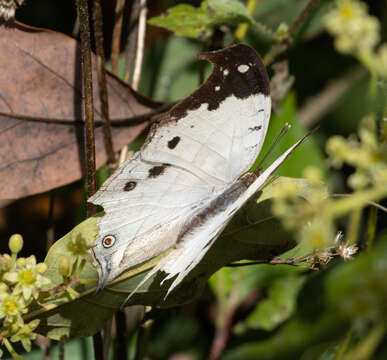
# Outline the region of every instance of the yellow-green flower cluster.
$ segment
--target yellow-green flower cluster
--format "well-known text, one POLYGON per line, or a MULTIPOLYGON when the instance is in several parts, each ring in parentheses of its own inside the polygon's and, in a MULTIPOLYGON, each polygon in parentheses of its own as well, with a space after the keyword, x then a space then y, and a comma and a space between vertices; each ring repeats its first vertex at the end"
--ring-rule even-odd
POLYGON ((354 189, 362 189, 371 186, 382 186, 387 183, 387 142, 382 142, 378 141, 374 118, 368 115, 361 123, 360 128, 358 133, 358 137, 353 136, 347 140, 340 136, 334 136, 328 140, 326 150, 330 156, 331 162, 333 166, 339 167, 344 163, 354 166, 356 169, 355 173, 349 177, 348 182, 349 186, 354 189))
POLYGON ((326 28, 335 38, 334 44, 338 51, 346 54, 350 54, 356 57, 372 72, 382 77, 387 77, 387 44, 384 44, 377 48, 380 41, 380 24, 377 18, 369 15, 367 6, 364 2, 357 0, 337 0, 335 8, 326 16, 326 28))
POLYGON ((6 254, 0 255, 0 345, 4 345, 14 358, 19 358, 12 346, 10 342, 21 342, 26 351, 30 351, 31 347, 31 340, 35 339, 36 335, 33 330, 39 325, 39 320, 34 320, 28 323, 24 323, 23 314, 27 313, 30 305, 37 302, 39 298, 41 289, 45 286, 49 284, 49 280, 42 275, 47 270, 47 266, 43 263, 37 263, 34 256, 27 258, 17 258, 17 254, 21 249, 23 245, 23 240, 21 235, 16 234, 10 237, 9 246, 11 251, 11 255, 6 254))
POLYGON ((338 136, 331 137, 327 143, 327 151, 331 165, 338 167, 345 163, 354 167, 355 171, 348 179, 348 184, 354 191, 351 196, 338 199, 330 197, 323 199, 318 189, 321 182, 321 174, 317 168, 305 168, 304 177, 309 180, 310 187, 308 202, 296 196, 297 192, 293 183, 286 184, 280 188, 273 198, 273 213, 279 217, 286 228, 298 232, 298 239, 311 249, 319 251, 324 248, 329 248, 329 254, 339 255, 345 260, 350 259, 357 249, 354 243, 354 237, 345 242, 338 243, 334 239, 337 232, 335 224, 336 219, 360 209, 370 203, 384 198, 387 194, 387 142, 378 133, 374 116, 367 116, 361 122, 357 136, 353 135, 346 139, 338 136))
POLYGON ((304 170, 304 177, 308 180, 310 185, 308 201, 297 196, 297 190, 294 183, 285 184, 274 194, 273 201, 273 213, 280 218, 285 227, 289 230, 293 230, 297 231, 299 240, 313 250, 320 250, 330 246, 334 243, 336 233, 332 217, 328 214, 321 213, 321 209, 327 199, 321 196, 322 175, 319 168, 309 167, 304 170))

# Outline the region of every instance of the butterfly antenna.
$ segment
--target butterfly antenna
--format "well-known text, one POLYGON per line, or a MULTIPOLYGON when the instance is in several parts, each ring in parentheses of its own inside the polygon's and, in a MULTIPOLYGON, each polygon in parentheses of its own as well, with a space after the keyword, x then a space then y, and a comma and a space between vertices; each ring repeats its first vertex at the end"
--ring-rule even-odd
POLYGON ((288 131, 291 127, 292 126, 288 123, 285 123, 283 127, 281 128, 280 132, 276 137, 274 141, 264 156, 259 163, 257 167, 258 170, 267 158, 270 154, 274 148, 288 131))

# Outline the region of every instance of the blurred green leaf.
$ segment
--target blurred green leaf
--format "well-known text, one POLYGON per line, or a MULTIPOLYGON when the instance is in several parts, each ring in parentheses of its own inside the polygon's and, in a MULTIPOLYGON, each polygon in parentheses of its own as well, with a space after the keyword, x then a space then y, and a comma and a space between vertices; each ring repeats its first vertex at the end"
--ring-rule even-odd
MULTIPOLYGON (((170 37, 167 42, 163 45, 163 49, 154 54, 155 50, 147 52, 144 61, 144 71, 142 79, 143 91, 148 94, 152 86, 152 93, 152 97, 161 101, 177 101, 187 96, 199 86, 198 64, 197 55, 202 51, 198 43, 186 38, 176 37, 170 37), (154 59, 159 53, 163 54, 157 69, 157 74, 152 73, 155 71, 154 59)), ((207 67, 210 71, 210 66, 207 67)))
POLYGON ((268 331, 272 330, 284 321, 293 313, 295 309, 298 292, 305 280, 303 277, 292 276, 288 276, 277 280, 272 283, 268 290, 268 297, 261 301, 252 313, 248 317, 246 321, 247 326, 251 328, 257 329, 261 328, 268 331))
POLYGON ((387 287, 386 283, 387 265, 387 238, 385 235, 370 252, 360 254, 355 260, 342 264, 333 271, 326 280, 326 298, 329 304, 335 309, 337 313, 354 322, 364 320, 376 320, 387 319, 387 287))
MULTIPOLYGON (((257 165, 265 155, 286 122, 290 124, 291 128, 270 153, 263 164, 264 169, 303 136, 307 133, 306 129, 301 126, 297 120, 297 113, 296 101, 294 93, 289 93, 281 105, 281 113, 272 115, 267 136, 263 147, 256 163, 257 165)), ((325 169, 322 151, 311 136, 298 148, 294 152, 281 166, 277 172, 280 176, 302 177, 303 171, 305 167, 314 166, 321 170, 324 175, 325 169)))
MULTIPOLYGON (((253 15, 256 20, 261 22, 267 26, 272 28, 273 30, 278 28, 281 23, 286 23, 289 27, 299 16, 310 0, 294 0, 290 1, 276 0, 271 0, 269 1, 263 1, 259 2, 253 15)), ((309 21, 304 25, 303 34, 306 36, 312 36, 323 29, 323 20, 325 15, 332 6, 332 1, 320 1, 309 21)))
POLYGON ((225 25, 236 25, 242 22, 252 23, 254 21, 245 6, 239 0, 207 0, 202 2, 199 9, 187 4, 180 4, 170 9, 164 14, 153 18, 148 21, 149 24, 165 28, 175 33, 176 35, 199 39, 205 39, 210 36, 214 27, 225 25))

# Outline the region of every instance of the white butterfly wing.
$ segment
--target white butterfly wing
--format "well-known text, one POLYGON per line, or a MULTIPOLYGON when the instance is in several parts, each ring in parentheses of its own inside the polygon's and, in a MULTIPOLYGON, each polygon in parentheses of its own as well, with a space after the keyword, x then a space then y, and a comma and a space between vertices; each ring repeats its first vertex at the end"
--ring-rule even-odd
POLYGON ((115 264, 110 276, 114 278, 125 269, 147 260, 152 257, 156 256, 174 244, 183 221, 202 203, 208 202, 215 195, 213 187, 206 185, 197 177, 179 168, 171 166, 149 164, 142 161, 138 152, 134 159, 128 161, 114 174, 109 178, 96 194, 88 200, 94 204, 103 206, 105 213, 99 220, 99 234, 93 251, 97 260, 107 256, 111 256, 115 264), (103 239, 107 236, 114 236, 115 244, 110 248, 104 248, 103 239))
POLYGON ((152 276, 158 271, 162 271, 168 275, 162 280, 174 279, 168 288, 166 296, 182 282, 185 277, 189 274, 202 259, 236 212, 265 184, 268 179, 297 147, 304 141, 306 137, 304 137, 291 147, 278 158, 250 185, 245 188, 242 182, 234 184, 235 189, 227 190, 225 192, 224 200, 230 200, 225 202, 221 202, 221 209, 214 211, 212 216, 205 222, 201 226, 195 227, 185 236, 177 248, 167 255, 156 267, 152 269, 140 283, 130 296, 152 276), (239 183, 241 185, 238 190, 239 183))
POLYGON ((204 85, 197 89, 193 94, 171 109, 167 119, 162 121, 151 130, 149 141, 143 148, 141 152, 141 158, 147 161, 166 163, 181 167, 201 177, 203 181, 213 184, 231 183, 250 168, 258 155, 263 144, 270 118, 271 102, 269 95, 269 81, 264 66, 254 50, 244 45, 238 45, 223 50, 202 55, 202 58, 209 60, 214 64, 213 72, 204 85))
POLYGON ((213 72, 207 81, 190 96, 173 107, 163 118, 160 123, 153 126, 144 145, 134 158, 121 166, 89 201, 95 204, 103 206, 105 214, 99 221, 99 235, 93 250, 95 258, 99 264, 99 286, 101 287, 128 268, 157 255, 177 242, 182 229, 197 210, 209 203, 250 168, 261 149, 269 122, 270 112, 269 82, 265 68, 255 51, 249 47, 242 44, 201 56, 214 64, 213 72), (115 244, 108 248, 103 246, 103 238, 108 235, 115 237, 115 244))

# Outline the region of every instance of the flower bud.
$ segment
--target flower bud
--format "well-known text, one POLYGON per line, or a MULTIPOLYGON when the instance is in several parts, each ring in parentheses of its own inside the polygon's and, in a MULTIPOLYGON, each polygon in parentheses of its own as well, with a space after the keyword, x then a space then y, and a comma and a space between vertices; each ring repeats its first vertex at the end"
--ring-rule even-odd
POLYGON ((47 265, 44 263, 41 263, 37 264, 37 270, 40 274, 44 274, 42 273, 46 272, 47 268, 47 265))
POLYGON ((9 242, 9 249, 10 249, 12 253, 16 254, 19 253, 23 246, 23 239, 21 235, 19 234, 14 234, 10 237, 9 242))
POLYGON ((60 274, 64 277, 68 277, 70 273, 70 262, 68 258, 67 257, 63 257, 60 262, 59 265, 59 270, 60 274))

